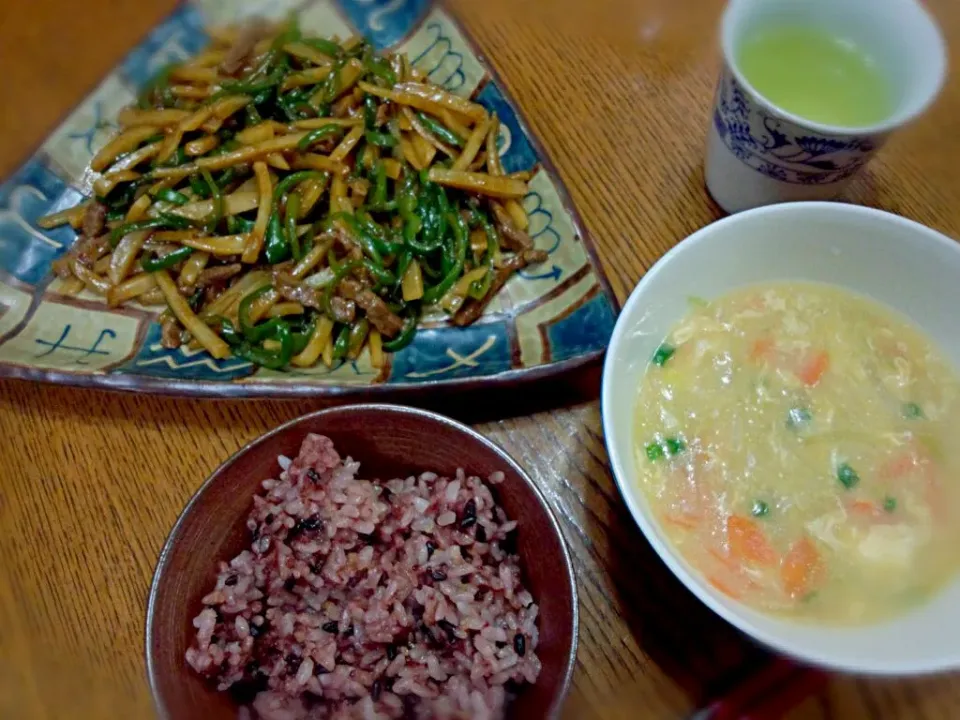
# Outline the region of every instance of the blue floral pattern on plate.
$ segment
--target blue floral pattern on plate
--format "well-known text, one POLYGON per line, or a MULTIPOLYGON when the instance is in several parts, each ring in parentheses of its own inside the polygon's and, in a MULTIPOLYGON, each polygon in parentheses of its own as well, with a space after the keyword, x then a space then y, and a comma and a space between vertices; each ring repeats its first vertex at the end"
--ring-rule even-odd
MULTIPOLYGON (((453 18, 427 0, 241 0, 227 5, 220 0, 194 0, 183 5, 144 38, 53 135, 51 140, 0 186, 0 289, 19 301, 23 316, 0 340, 0 375, 144 391, 221 396, 338 394, 531 379, 599 358, 614 327, 616 307, 601 270, 594 264, 576 214, 555 172, 501 85, 453 18), (372 368, 367 353, 348 365, 276 372, 257 368, 239 358, 215 360, 199 350, 162 348, 155 311, 134 307, 111 309, 88 291, 76 296, 58 295, 59 281, 52 279, 51 263, 75 241, 75 232, 65 227, 43 232, 34 225, 40 216, 74 205, 97 177, 87 167, 90 158, 110 137, 112 117, 161 68, 200 50, 207 42, 206 18, 221 23, 259 14, 278 18, 292 9, 300 12, 305 30, 322 34, 362 33, 380 47, 406 51, 414 65, 431 80, 496 112, 503 123, 498 147, 506 171, 530 170, 532 190, 524 201, 534 242, 549 253, 550 261, 513 277, 476 324, 464 329, 433 321, 383 369, 372 368), (36 343, 43 345, 37 359, 36 343)), ((0 319, 7 310, 0 299, 0 319)))
POLYGON ((737 158, 763 175, 782 182, 807 185, 829 184, 841 181, 856 173, 870 158, 878 148, 878 144, 869 138, 818 134, 772 114, 752 101, 748 94, 728 69, 722 73, 718 87, 713 119, 714 126, 724 143, 737 158))

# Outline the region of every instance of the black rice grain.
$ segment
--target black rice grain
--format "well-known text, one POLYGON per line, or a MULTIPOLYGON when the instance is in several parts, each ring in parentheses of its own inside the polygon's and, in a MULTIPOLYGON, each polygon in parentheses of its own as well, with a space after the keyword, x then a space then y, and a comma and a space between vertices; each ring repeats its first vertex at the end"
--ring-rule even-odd
POLYGON ((477 523, 476 511, 477 512, 475 499, 471 499, 465 504, 463 511, 462 518, 460 522, 460 529, 465 530, 471 527, 477 523))
POLYGON ((523 634, 519 633, 515 635, 513 643, 514 649, 518 656, 523 657, 526 651, 525 644, 525 638, 523 634))

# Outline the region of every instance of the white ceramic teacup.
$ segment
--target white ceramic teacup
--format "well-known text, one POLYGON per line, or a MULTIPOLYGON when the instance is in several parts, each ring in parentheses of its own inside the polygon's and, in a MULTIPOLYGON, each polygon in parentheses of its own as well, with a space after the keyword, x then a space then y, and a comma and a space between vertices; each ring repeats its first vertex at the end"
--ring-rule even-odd
POLYGON ((724 62, 709 128, 705 171, 707 187, 717 203, 730 213, 775 202, 834 199, 893 131, 920 115, 934 100, 946 78, 946 46, 937 25, 917 0, 730 0, 721 23, 721 41, 724 62), (737 66, 737 51, 742 41, 758 28, 783 25, 821 27, 857 44, 870 54, 893 87, 895 104, 887 119, 873 126, 856 128, 826 125, 808 120, 781 109, 754 90, 737 66))

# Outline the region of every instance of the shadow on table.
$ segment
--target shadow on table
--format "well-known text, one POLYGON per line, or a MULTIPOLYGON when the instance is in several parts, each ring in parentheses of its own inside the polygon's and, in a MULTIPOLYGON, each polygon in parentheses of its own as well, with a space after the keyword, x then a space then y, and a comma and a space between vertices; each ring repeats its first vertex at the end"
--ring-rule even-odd
MULTIPOLYGON (((611 546, 603 568, 615 593, 609 603, 626 625, 642 652, 676 683, 695 707, 701 708, 769 665, 773 655, 728 624, 703 604, 675 577, 637 527, 620 497, 602 530, 611 546)), ((618 677, 616 696, 610 698, 610 705, 594 717, 608 718, 633 717, 630 712, 644 706, 644 696, 650 696, 649 677, 618 677)))
POLYGON ((155 395, 140 393, 38 384, 20 380, 2 380, 0 386, 8 389, 7 400, 28 406, 36 402, 42 403, 44 413, 58 416, 77 415, 89 422, 101 421, 208 429, 233 430, 247 439, 252 439, 251 430, 261 433, 298 416, 328 407, 369 402, 405 404, 432 410, 470 424, 475 424, 521 416, 591 401, 599 396, 601 363, 595 362, 557 376, 528 382, 505 384, 482 384, 463 390, 452 391, 438 388, 342 398, 270 399, 214 399, 155 395))

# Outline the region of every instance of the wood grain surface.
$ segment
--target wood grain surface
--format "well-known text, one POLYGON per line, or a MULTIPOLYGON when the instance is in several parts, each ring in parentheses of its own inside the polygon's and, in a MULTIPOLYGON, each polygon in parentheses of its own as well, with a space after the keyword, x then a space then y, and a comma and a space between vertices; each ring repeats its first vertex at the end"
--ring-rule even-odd
MULTIPOLYGON (((0 388, 0 718, 148 718, 152 714, 142 658, 145 600, 157 554, 180 509, 210 471, 249 439, 320 404, 313 402, 215 402, 116 394, 7 381, 0 388)), ((656 259, 684 236, 721 215, 703 187, 702 162, 705 129, 719 60, 714 39, 720 0, 458 1, 450 3, 511 90, 558 166, 592 234, 612 284, 621 300, 656 259)), ((567 713, 570 718, 681 718, 769 661, 769 657, 708 611, 674 579, 636 529, 610 477, 600 428, 596 367, 571 377, 509 393, 476 393, 441 399, 424 397, 419 402, 473 423, 516 457, 544 488, 561 519, 578 571, 582 618, 578 667, 567 713)), ((138 39, 174 6, 173 0, 110 1, 8 0, 0 4, 0 62, 4 98, 0 108, 0 176, 10 173, 138 39)), ((856 181, 847 199, 900 213, 960 238, 960 78, 953 75, 936 107, 912 127, 898 134, 856 181)), ((904 681, 832 677, 825 692, 794 709, 790 718, 960 718, 960 676, 904 681)), ((949 40, 960 46, 960 6, 951 0, 929 2, 949 40)))

